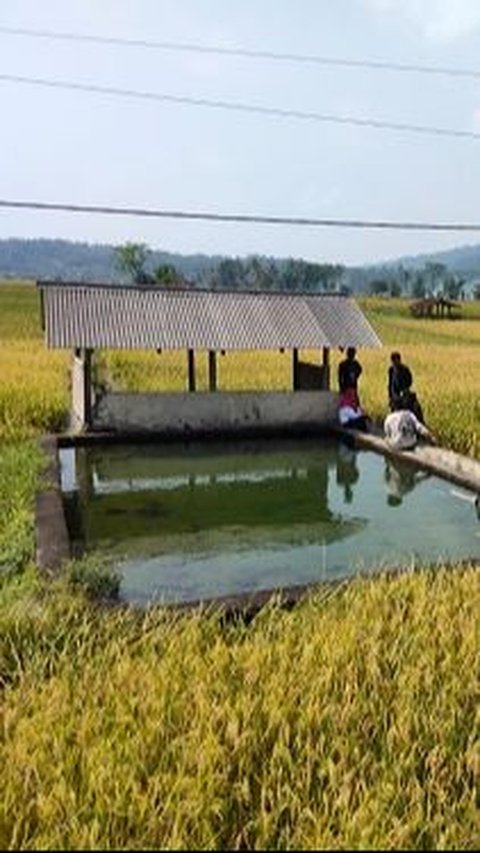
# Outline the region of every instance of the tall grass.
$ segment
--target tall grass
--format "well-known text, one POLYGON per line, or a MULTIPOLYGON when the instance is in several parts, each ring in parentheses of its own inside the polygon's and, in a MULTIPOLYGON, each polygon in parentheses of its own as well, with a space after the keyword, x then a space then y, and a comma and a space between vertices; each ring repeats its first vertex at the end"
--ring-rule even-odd
POLYGON ((45 431, 58 431, 65 425, 69 406, 69 354, 62 351, 46 351, 40 324, 40 307, 35 288, 26 282, 0 283, 0 439, 16 440, 32 436, 45 431))
POLYGON ((33 500, 43 462, 40 452, 33 444, 0 444, 0 574, 22 570, 33 557, 34 552, 33 531, 33 500))
POLYGON ((102 614, 57 591, 31 601, 17 600, 0 612, 0 669, 4 681, 0 842, 5 849, 477 849, 480 838, 478 795, 480 749, 478 708, 480 575, 472 570, 451 574, 442 571, 374 582, 358 582, 340 594, 312 598, 293 613, 279 612, 273 604, 248 629, 240 624, 224 628, 215 616, 174 617, 163 612, 102 614))

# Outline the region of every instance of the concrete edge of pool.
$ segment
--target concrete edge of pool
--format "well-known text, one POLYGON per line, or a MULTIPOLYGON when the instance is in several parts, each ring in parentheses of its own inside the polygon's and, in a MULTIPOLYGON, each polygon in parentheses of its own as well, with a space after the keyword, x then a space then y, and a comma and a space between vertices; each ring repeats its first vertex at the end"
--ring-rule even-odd
POLYGON ((376 434, 338 428, 334 432, 339 436, 346 439, 357 447, 363 449, 368 449, 387 457, 394 458, 410 464, 464 487, 480 496, 480 461, 439 446, 419 443, 413 450, 407 451, 394 450, 382 437, 376 434))
MULTIPOLYGON (((39 570, 48 576, 58 575, 72 556, 70 540, 64 508, 61 484, 59 450, 63 448, 100 445, 106 446, 120 443, 137 442, 153 443, 166 440, 164 435, 128 434, 109 433, 76 435, 65 433, 45 435, 39 439, 39 445, 47 457, 47 465, 36 497, 35 518, 36 563, 39 570)), ((380 436, 335 428, 316 433, 319 439, 327 435, 341 437, 358 448, 371 450, 380 455, 391 457, 428 471, 480 495, 480 463, 476 460, 439 447, 423 445, 410 452, 393 451, 380 436)), ((316 582, 298 586, 276 588, 234 596, 228 596, 190 602, 165 605, 182 611, 202 607, 208 609, 216 607, 227 613, 255 614, 273 597, 277 597, 283 606, 293 606, 307 595, 316 590, 337 587, 348 581, 336 581, 316 582)), ((392 566, 386 573, 412 570, 392 566)), ((206 436, 183 436, 184 441, 202 439, 206 436)), ((221 440, 222 436, 208 436, 208 438, 221 440)), ((467 564, 473 561, 468 559, 459 562, 467 564)), ((480 564, 477 559, 473 557, 474 564, 480 564)), ((120 601, 119 605, 132 606, 120 601)))

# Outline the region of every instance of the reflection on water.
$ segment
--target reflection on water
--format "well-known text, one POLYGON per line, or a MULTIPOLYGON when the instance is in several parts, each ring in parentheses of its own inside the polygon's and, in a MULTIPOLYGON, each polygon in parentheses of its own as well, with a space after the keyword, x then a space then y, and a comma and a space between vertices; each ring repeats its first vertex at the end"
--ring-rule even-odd
POLYGON ((343 487, 344 499, 345 503, 352 503, 353 497, 353 485, 358 481, 360 474, 357 463, 357 451, 352 447, 343 443, 339 443, 337 450, 336 471, 336 481, 338 485, 343 487))
POLYGON ((392 507, 400 506, 405 495, 412 491, 418 483, 430 476, 427 472, 416 469, 412 466, 401 464, 396 461, 389 459, 385 459, 385 478, 387 493, 387 502, 392 507))
POLYGON ((414 560, 478 556, 480 542, 472 497, 409 466, 397 464, 367 452, 358 452, 345 444, 322 441, 269 441, 224 444, 152 445, 80 449, 62 456, 62 475, 69 526, 78 552, 99 549, 113 555, 123 574, 122 593, 129 600, 189 600, 299 584, 333 578, 384 565, 410 564, 414 560))

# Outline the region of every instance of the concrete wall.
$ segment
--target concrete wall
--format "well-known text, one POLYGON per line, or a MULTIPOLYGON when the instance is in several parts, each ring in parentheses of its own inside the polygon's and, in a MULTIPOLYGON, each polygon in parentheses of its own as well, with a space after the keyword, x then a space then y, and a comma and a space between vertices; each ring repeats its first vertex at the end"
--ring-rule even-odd
POLYGON ((156 432, 168 435, 187 435, 218 432, 273 431, 317 430, 336 422, 337 395, 331 392, 311 391, 293 392, 223 392, 172 394, 132 394, 108 393, 97 402, 93 414, 93 428, 98 429, 131 432, 156 432))

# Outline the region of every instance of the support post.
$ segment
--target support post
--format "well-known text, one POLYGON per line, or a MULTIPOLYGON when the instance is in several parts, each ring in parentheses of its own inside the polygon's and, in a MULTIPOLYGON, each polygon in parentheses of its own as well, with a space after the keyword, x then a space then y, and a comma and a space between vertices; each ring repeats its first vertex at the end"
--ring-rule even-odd
POLYGON ((323 347, 322 356, 323 378, 323 390, 330 390, 330 349, 327 347, 323 347))
POLYGON ((292 352, 292 383, 294 391, 298 389, 298 361, 299 363, 298 354, 298 349, 294 348, 292 352))
POLYGON ((188 388, 189 392, 196 392, 196 383, 195 360, 195 353, 193 349, 188 349, 188 388))
POLYGON ((216 352, 211 350, 210 350, 208 354, 209 385, 209 391, 217 391, 217 369, 216 352))

